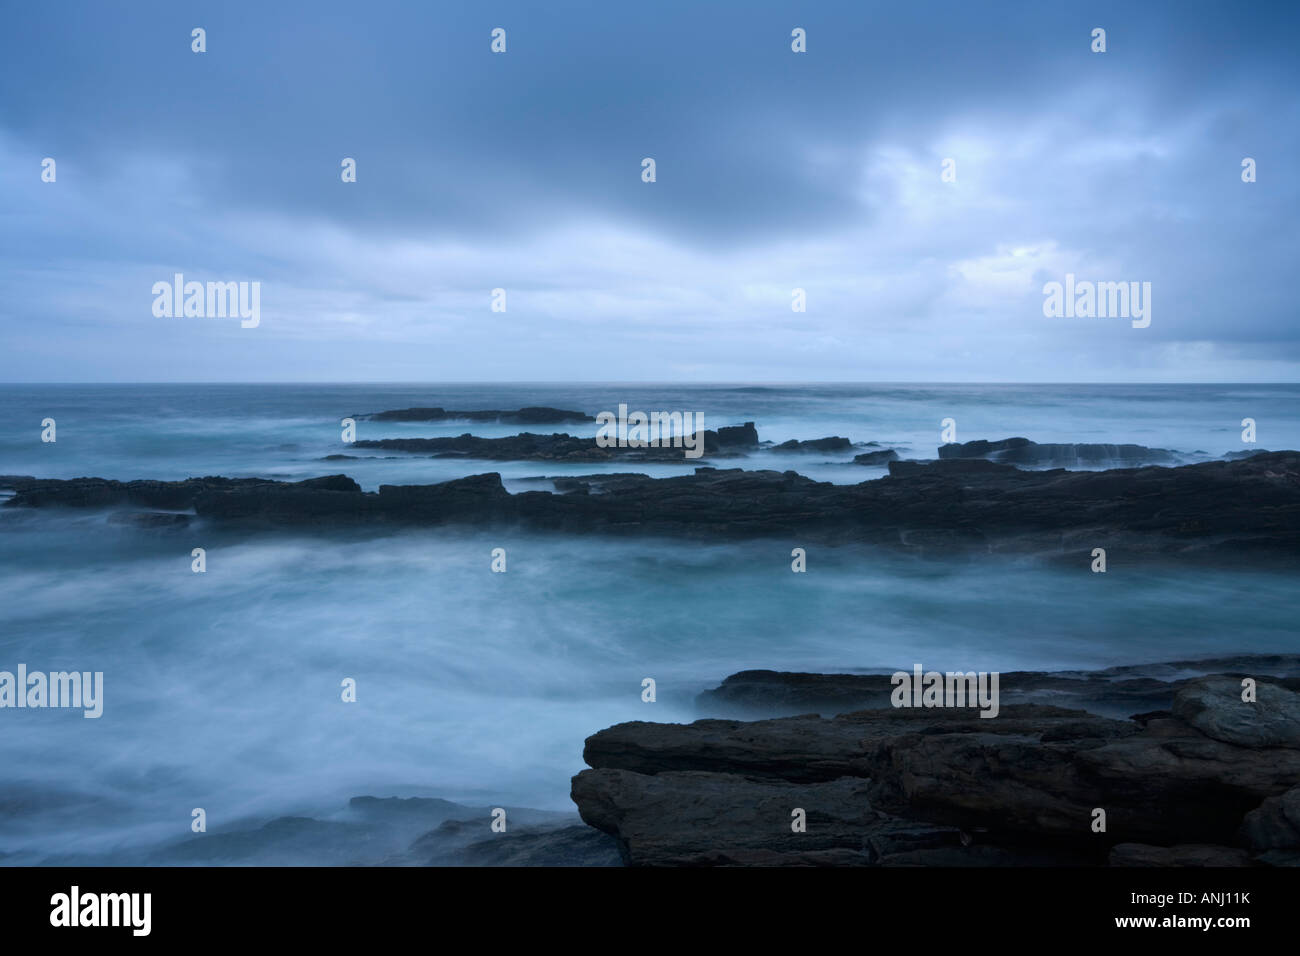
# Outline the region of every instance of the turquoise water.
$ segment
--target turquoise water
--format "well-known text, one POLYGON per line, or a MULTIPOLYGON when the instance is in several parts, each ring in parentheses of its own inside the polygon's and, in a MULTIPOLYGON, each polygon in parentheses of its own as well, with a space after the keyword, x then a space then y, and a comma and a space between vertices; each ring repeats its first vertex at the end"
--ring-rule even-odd
MULTIPOLYGON (((103 512, 0 510, 0 669, 104 671, 104 715, 96 721, 67 710, 0 710, 0 860, 17 864, 59 857, 108 859, 189 835, 191 808, 204 807, 212 829, 289 814, 328 816, 354 795, 426 795, 468 803, 565 809, 585 736, 618 720, 693 720, 693 695, 739 669, 891 670, 918 662, 937 669, 998 670, 1096 667, 1233 653, 1296 651, 1294 575, 1161 567, 1099 575, 1014 561, 924 562, 857 548, 809 548, 808 574, 790 573, 790 540, 725 544, 509 533, 485 529, 250 535, 202 527, 152 532, 109 524, 103 512), (489 571, 495 547, 508 551, 508 573, 489 571), (189 569, 194 546, 207 549, 207 573, 189 569), (340 681, 357 681, 357 703, 340 701, 340 681), (658 702, 640 700, 644 677, 657 680, 658 702)), ((428 482, 491 469, 515 478, 597 470, 535 463, 483 464, 417 459, 319 462, 321 455, 343 452, 337 422, 347 414, 418 405, 476 408, 544 404, 595 412, 618 407, 702 411, 709 427, 749 420, 771 441, 837 434, 934 453, 941 418, 954 417, 961 440, 1022 435, 1040 441, 1132 442, 1213 455, 1240 448, 1240 419, 1256 418, 1263 448, 1300 447, 1297 386, 1066 386, 558 387, 522 386, 49 386, 0 388, 0 474, 170 478, 212 474, 297 477, 343 471, 371 488, 382 482, 428 482), (56 444, 38 440, 43 417, 58 420, 56 444)), ((765 463, 839 481, 866 480, 882 473, 823 455, 773 456, 765 463)), ((511 434, 515 426, 362 425, 361 437, 403 434, 511 434)))

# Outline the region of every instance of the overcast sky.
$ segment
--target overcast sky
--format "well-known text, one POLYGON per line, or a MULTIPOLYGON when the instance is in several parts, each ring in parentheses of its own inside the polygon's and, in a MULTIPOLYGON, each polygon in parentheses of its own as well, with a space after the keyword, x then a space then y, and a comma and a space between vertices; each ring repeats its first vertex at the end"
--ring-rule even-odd
POLYGON ((1300 381, 1300 317, 1295 290, 1300 206, 1300 5, 1289 3, 764 3, 400 3, 73 3, 7 4, 0 32, 0 381, 1300 381), (180 272, 189 280, 261 282, 261 325, 247 330, 229 318, 155 318, 151 286, 180 272), (1069 274, 1088 280, 1151 282, 1151 326, 1136 330, 1126 318, 1045 318, 1043 284, 1069 274), (342 158, 357 159, 357 183, 341 182, 342 158), (807 30, 807 53, 791 52, 793 28, 807 30), (1258 182, 1242 183, 1242 158, 1256 160, 1258 182), (191 52, 192 28, 206 29, 206 53, 191 52), (489 50, 494 27, 506 29, 506 53, 489 50), (642 182, 642 158, 656 159, 657 182, 642 182), (1106 53, 1091 52, 1093 28, 1106 29, 1106 53), (505 288, 507 312, 491 311, 492 289, 505 288), (791 310, 792 289, 806 289, 807 312, 791 310), (57 181, 41 182, 43 158, 56 160, 57 181), (941 180, 944 159, 955 160, 956 182, 941 180))

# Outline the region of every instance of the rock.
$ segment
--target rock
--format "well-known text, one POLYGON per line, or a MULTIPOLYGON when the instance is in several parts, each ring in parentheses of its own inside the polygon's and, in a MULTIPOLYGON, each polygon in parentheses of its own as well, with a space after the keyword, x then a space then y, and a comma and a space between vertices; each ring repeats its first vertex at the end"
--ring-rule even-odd
POLYGON ((1247 845, 1258 852, 1273 851, 1289 851, 1300 853, 1300 784, 1283 794, 1265 799, 1260 806, 1246 815, 1243 822, 1241 834, 1247 845))
POLYGON ((1180 561, 1236 565, 1253 560, 1275 567, 1300 563, 1300 453, 1280 452, 1233 462, 1218 461, 1172 468, 1118 469, 1100 472, 1028 471, 980 459, 890 463, 890 476, 853 485, 836 485, 785 472, 697 467, 692 474, 656 479, 642 475, 571 478, 565 495, 536 490, 509 495, 495 472, 428 486, 382 486, 377 493, 363 493, 352 479, 338 475, 292 483, 253 479, 205 478, 174 482, 120 482, 101 479, 41 480, 17 484, 5 507, 134 505, 157 510, 195 510, 201 518, 287 526, 365 521, 404 524, 507 524, 535 530, 587 533, 676 535, 697 539, 779 537, 823 543, 863 543, 927 556, 1002 553, 1050 556, 1088 566, 1092 547, 1107 545, 1115 561, 1163 553, 1180 561))
POLYGON ((538 425, 595 422, 595 417, 581 412, 542 406, 530 406, 515 411, 493 410, 447 410, 440 407, 417 407, 351 416, 357 419, 367 419, 377 421, 431 422, 456 421, 495 422, 507 424, 538 425))
POLYGON ((1206 844, 1187 844, 1165 847, 1136 843, 1121 843, 1111 850, 1109 860, 1110 866, 1143 867, 1240 867, 1253 865, 1250 854, 1237 848, 1206 844))
POLYGON ((704 433, 707 447, 710 441, 714 442, 718 448, 754 448, 758 446, 759 442, 757 431, 754 422, 747 422, 742 425, 720 427, 715 434, 707 429, 704 433))
MULTIPOLYGON (((667 441, 658 447, 640 446, 601 446, 595 437, 583 438, 561 433, 546 435, 526 432, 517 435, 497 438, 484 438, 467 433, 454 437, 432 438, 394 438, 358 440, 353 443, 358 448, 378 448, 423 454, 436 458, 462 458, 501 461, 541 460, 545 461, 600 462, 618 460, 663 462, 668 461, 689 462, 685 446, 667 441)), ((752 422, 742 426, 726 427, 692 436, 692 444, 706 455, 728 457, 757 447, 759 438, 752 422)))
MULTIPOLYGON (((1300 679, 1300 655, 1241 655, 1236 657, 1112 668, 1100 671, 1030 672, 1003 672, 1000 676, 1000 699, 1006 704, 1035 703, 1082 709, 1109 717, 1169 716, 1176 691, 1191 684, 1194 678, 1167 679, 1173 673, 1224 671, 1270 677, 1282 684, 1300 679)), ((890 674, 819 674, 750 670, 730 675, 716 688, 699 693, 695 702, 700 715, 714 717, 776 717, 812 713, 831 715, 863 709, 889 707, 893 685, 890 674)))
POLYGON ((959 459, 982 458, 1000 462, 1022 465, 1074 467, 1082 465, 1131 465, 1172 463, 1177 459, 1173 452, 1162 449, 1155 449, 1133 444, 1040 444, 1021 437, 1015 437, 992 442, 984 440, 945 444, 938 449, 940 459, 959 459))
POLYGON ((1252 450, 1244 450, 1225 453, 1222 457, 1225 460, 1239 460, 1249 458, 1261 454, 1269 454, 1268 450, 1264 449, 1254 449, 1252 450))
POLYGON ((859 454, 854 457, 854 462, 861 465, 874 466, 886 465, 890 462, 899 460, 899 456, 897 452, 891 449, 869 452, 859 454))
POLYGON ((945 478, 972 476, 990 477, 997 476, 1010 479, 1013 474, 1024 474, 1013 465, 997 463, 982 459, 943 459, 937 460, 896 460, 888 463, 890 477, 902 477, 945 478))
POLYGON ((828 437, 814 440, 790 440, 774 446, 773 450, 785 452, 827 452, 842 451, 852 447, 852 443, 848 438, 840 437, 828 437))
MULTIPOLYGON (((684 725, 635 722, 616 725, 587 738, 583 759, 591 768, 574 777, 572 795, 584 820, 618 838, 628 861, 634 864, 812 862, 875 864, 897 855, 870 850, 872 839, 883 840, 882 819, 980 835, 956 849, 939 832, 928 834, 940 845, 899 851, 893 864, 954 864, 958 859, 1020 861, 1035 857, 1061 863, 1102 862, 1115 844, 1226 846, 1234 841, 1244 815, 1268 798, 1286 793, 1300 777, 1300 749, 1239 745, 1210 738, 1178 716, 1151 716, 1144 725, 1051 706, 1004 703, 997 718, 988 719, 969 709, 888 709, 852 712, 829 720, 809 715, 751 722, 707 719, 684 725), (822 814, 815 841, 792 843, 788 815, 793 807, 816 808, 822 814), (1107 832, 1092 832, 1093 809, 1107 811, 1107 832)), ((1135 859, 1134 851, 1124 850, 1119 859, 1135 859)))
POLYGON ((1213 739, 1246 747, 1277 747, 1300 748, 1300 694, 1270 682, 1258 681, 1256 688, 1257 699, 1253 702, 1243 701, 1243 685, 1241 679, 1217 676, 1201 678, 1180 689, 1175 696, 1172 710, 1175 715, 1213 739))
POLYGON ((744 800, 737 800, 736 779, 726 774, 675 771, 649 775, 614 768, 584 771, 573 779, 572 796, 585 822, 617 837, 630 866, 764 865, 866 865, 873 861, 863 837, 877 821, 866 797, 869 786, 865 781, 848 779, 801 786, 782 781, 752 781, 745 788, 744 800), (805 833, 792 832, 792 811, 796 808, 805 809, 809 823, 805 833))
POLYGON ((468 866, 613 867, 622 866, 623 862, 617 841, 606 833, 584 825, 553 828, 515 827, 501 834, 469 844, 455 854, 455 863, 468 866))

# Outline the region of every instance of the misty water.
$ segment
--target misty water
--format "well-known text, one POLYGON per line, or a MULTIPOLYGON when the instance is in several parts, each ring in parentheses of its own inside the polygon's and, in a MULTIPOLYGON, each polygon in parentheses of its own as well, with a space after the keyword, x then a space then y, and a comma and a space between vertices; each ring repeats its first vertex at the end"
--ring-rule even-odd
MULTIPOLYGON (((890 671, 913 666, 963 670, 1074 669, 1245 653, 1294 652, 1297 584, 1293 573, 1150 566, 1103 574, 1006 558, 943 562, 854 547, 810 547, 807 574, 791 574, 790 549, 807 543, 783 538, 736 543, 532 534, 477 528, 274 533, 191 527, 156 531, 112 524, 106 511, 0 509, 0 669, 103 671, 103 717, 88 720, 75 710, 7 710, 0 714, 0 863, 130 859, 138 849, 189 837, 191 808, 204 807, 213 831, 294 815, 332 819, 355 795, 440 797, 473 805, 573 810, 567 793, 587 735, 622 720, 690 721, 694 695, 737 670, 890 671), (492 548, 507 549, 508 573, 490 572, 492 548), (193 547, 207 549, 207 573, 191 573, 193 547), (342 679, 356 680, 357 703, 340 702, 342 679), (657 681, 658 701, 642 702, 641 680, 657 681)), ((959 440, 1023 436, 1042 442, 1130 442, 1175 450, 1191 461, 1242 449, 1240 419, 1256 418, 1262 448, 1300 448, 1297 386, 227 386, 7 386, 0 389, 0 474, 174 479, 213 474, 290 478, 346 472, 368 489, 498 470, 515 491, 534 478, 628 467, 452 461, 403 456, 322 462, 327 454, 358 454, 340 442, 340 418, 417 404, 469 409, 550 405, 593 413, 618 407, 703 412, 708 428, 754 420, 764 441, 837 435, 907 449, 904 457, 934 457, 941 418, 956 418, 959 440), (58 442, 40 442, 40 421, 56 418, 58 442)), ((851 464, 852 455, 761 453, 730 465, 792 469, 827 482, 874 480, 885 471, 851 464)), ((513 434, 522 430, 595 434, 595 427, 362 423, 358 437, 513 434)), ((654 474, 682 474, 691 464, 635 468, 654 474)))

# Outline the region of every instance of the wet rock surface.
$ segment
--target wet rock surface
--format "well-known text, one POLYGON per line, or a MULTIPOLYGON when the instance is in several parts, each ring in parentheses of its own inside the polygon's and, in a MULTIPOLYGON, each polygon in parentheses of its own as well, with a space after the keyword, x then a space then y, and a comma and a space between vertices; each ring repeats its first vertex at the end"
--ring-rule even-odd
POLYGON ((1102 464, 1131 465, 1173 463, 1177 456, 1169 450, 1150 448, 1136 444, 1070 443, 1038 443, 1022 437, 1016 437, 996 441, 978 440, 961 443, 945 444, 938 449, 940 459, 959 459, 980 458, 1019 465, 1072 467, 1102 464))
MULTIPOLYGON (((1275 733, 1271 715, 1292 713, 1300 695, 1283 684, 1294 677, 1294 659, 1263 658, 1260 665, 1288 672, 1286 678, 1257 677, 1258 700, 1271 700, 1266 711, 1242 699, 1242 680, 1217 674, 1169 682, 1171 709, 1127 720, 1049 705, 1004 703, 993 719, 963 708, 859 710, 830 718, 808 715, 753 721, 706 719, 689 724, 624 723, 588 737, 583 758, 590 768, 573 777, 572 796, 585 822, 615 837, 629 865, 1078 865, 1206 865, 1287 864, 1295 854, 1300 737, 1275 733), (1233 727, 1233 742, 1214 738, 1177 714, 1218 717, 1208 728, 1233 727), (807 831, 795 832, 790 820, 802 809, 807 831), (1105 811, 1105 832, 1094 831, 1097 808, 1105 811), (1236 733, 1241 724, 1266 732, 1236 733)), ((815 675, 792 675, 791 688, 802 695, 815 675)), ((1120 679, 1115 705, 1127 704, 1134 689, 1120 679)))
POLYGON ((1086 567, 1092 547, 1106 547, 1116 561, 1135 554, 1163 553, 1185 559, 1231 564, 1253 557, 1273 563, 1300 564, 1300 452, 1278 452, 1236 461, 1218 461, 1172 468, 1152 467, 1095 472, 1027 471, 980 459, 890 463, 890 476, 849 486, 818 482, 793 472, 698 468, 691 474, 659 479, 627 474, 568 479, 564 493, 534 491, 510 495, 495 472, 429 485, 381 486, 377 492, 363 492, 353 479, 338 474, 296 482, 210 477, 174 482, 12 478, 0 480, 0 486, 13 492, 5 507, 102 507, 132 505, 144 510, 193 510, 205 520, 283 526, 356 522, 510 524, 541 531, 676 535, 699 538, 773 537, 832 543, 854 542, 891 547, 919 555, 1014 553, 1065 555, 1086 567))
MULTIPOLYGON (((538 434, 525 432, 517 435, 497 438, 480 437, 467 433, 453 437, 427 438, 394 438, 358 440, 353 443, 354 447, 393 450, 425 455, 434 458, 461 458, 495 461, 522 461, 526 460, 596 462, 616 460, 689 462, 684 441, 680 436, 675 440, 664 439, 656 448, 645 444, 601 445, 596 438, 577 437, 562 433, 538 434)), ((702 450, 702 455, 721 457, 733 456, 758 447, 758 435, 752 422, 742 425, 709 430, 689 436, 692 447, 702 450)))

